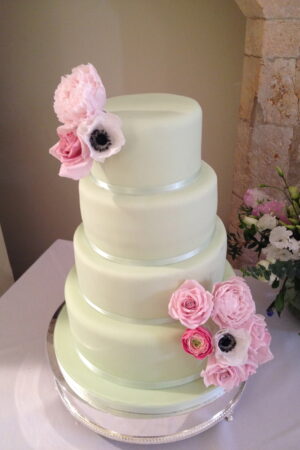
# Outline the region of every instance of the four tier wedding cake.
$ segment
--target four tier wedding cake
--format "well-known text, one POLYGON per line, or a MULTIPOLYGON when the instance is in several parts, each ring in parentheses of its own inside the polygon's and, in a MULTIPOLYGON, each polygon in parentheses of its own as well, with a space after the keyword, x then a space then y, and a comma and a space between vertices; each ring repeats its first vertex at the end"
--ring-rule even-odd
POLYGON ((63 78, 55 93, 54 110, 63 125, 58 128, 59 142, 49 150, 61 163, 60 175, 79 180, 80 207, 83 223, 77 228, 74 238, 75 265, 66 279, 65 294, 66 304, 60 314, 55 327, 54 344, 58 363, 67 382, 77 395, 96 407, 127 413, 160 414, 173 414, 205 404, 247 379, 261 364, 271 359, 270 338, 263 316, 255 314, 255 306, 248 287, 242 278, 236 277, 226 258, 226 230, 217 215, 217 178, 212 168, 201 160, 201 141, 202 111, 196 101, 186 97, 168 94, 141 94, 116 97, 107 101, 104 87, 94 67, 89 64, 76 67, 71 74, 63 78))

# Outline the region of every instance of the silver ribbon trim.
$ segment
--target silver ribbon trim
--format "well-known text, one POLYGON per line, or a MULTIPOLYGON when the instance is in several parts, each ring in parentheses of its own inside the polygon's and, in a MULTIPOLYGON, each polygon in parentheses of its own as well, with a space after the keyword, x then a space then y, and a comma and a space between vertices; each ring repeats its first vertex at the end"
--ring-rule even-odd
POLYGON ((150 383, 148 382, 144 382, 134 381, 126 379, 109 374, 96 366, 83 356, 81 352, 77 348, 76 350, 78 355, 83 364, 89 369, 98 375, 104 378, 108 381, 121 385, 139 389, 161 389, 174 387, 189 383, 196 380, 200 378, 200 374, 191 375, 180 379, 167 381, 155 382, 150 383))
POLYGON ((137 259, 132 259, 120 257, 115 256, 108 253, 99 248, 94 244, 87 239, 88 243, 94 251, 102 257, 106 259, 116 263, 128 265, 149 266, 161 266, 174 264, 182 262, 193 257, 197 255, 203 251, 207 244, 204 244, 190 251, 183 254, 172 257, 166 258, 145 260, 137 259))
POLYGON ((93 308, 98 312, 112 319, 130 323, 145 325, 160 325, 168 323, 175 323, 175 321, 170 317, 163 318, 143 319, 137 319, 128 317, 107 311, 94 304, 86 295, 82 294, 86 302, 93 308))
POLYGON ((99 187, 116 194, 137 195, 143 196, 144 195, 150 195, 168 192, 178 190, 184 188, 188 186, 199 178, 201 170, 201 166, 198 171, 190 177, 167 185, 156 186, 142 187, 144 188, 137 187, 133 187, 116 185, 110 184, 98 179, 90 172, 90 176, 93 182, 99 187))

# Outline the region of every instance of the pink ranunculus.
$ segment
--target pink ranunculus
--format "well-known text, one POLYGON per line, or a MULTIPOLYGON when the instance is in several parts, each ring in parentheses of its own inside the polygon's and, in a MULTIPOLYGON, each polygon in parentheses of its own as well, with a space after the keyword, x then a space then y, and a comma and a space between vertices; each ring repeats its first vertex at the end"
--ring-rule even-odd
POLYGON ((202 327, 199 327, 193 330, 189 329, 188 328, 185 332, 182 337, 182 344, 185 351, 193 356, 198 359, 203 359, 209 355, 213 352, 213 347, 212 336, 210 332, 206 328, 202 327))
POLYGON ((102 82, 96 70, 92 64, 80 65, 72 69, 72 73, 63 77, 54 94, 54 110, 57 115, 59 121, 69 126, 76 127, 81 121, 92 118, 103 110, 106 100, 106 93, 102 82))
POLYGON ((253 215, 258 217, 264 214, 271 214, 275 216, 285 223, 289 224, 290 223, 287 217, 286 212, 286 206, 285 202, 281 201, 274 200, 270 200, 263 203, 259 204, 253 209, 252 213, 253 215))
POLYGON ((195 280, 186 280, 172 295, 168 307, 169 314, 172 318, 177 319, 186 327, 193 329, 200 325, 204 324, 209 318, 213 307, 212 294, 204 289, 204 287, 195 280))
POLYGON ((222 387, 224 390, 228 391, 232 389, 237 386, 247 378, 247 374, 244 366, 233 366, 223 365, 217 362, 214 357, 209 357, 206 368, 201 372, 205 386, 213 385, 222 387))
POLYGON ((251 337, 251 341, 249 349, 249 360, 256 363, 260 365, 273 359, 273 355, 270 350, 271 336, 266 326, 265 320, 264 316, 258 314, 254 314, 245 325, 249 332, 251 337))
POLYGON ((262 191, 256 188, 252 189, 248 189, 244 195, 243 200, 244 203, 247 207, 254 208, 260 204, 264 202, 269 200, 268 196, 262 191))
POLYGON ((214 305, 211 317, 216 324, 223 328, 229 327, 230 328, 241 328, 245 322, 247 322, 255 312, 255 304, 252 297, 250 289, 243 278, 235 276, 226 281, 214 284, 212 292, 214 305))
POLYGON ((99 162, 104 162, 105 159, 119 152, 125 143, 125 138, 122 131, 121 124, 121 120, 118 116, 108 112, 103 111, 91 120, 81 122, 77 129, 77 133, 83 147, 87 148, 92 158, 99 162))
POLYGON ((49 153, 61 162, 61 167, 59 173, 60 176, 68 177, 77 180, 87 175, 91 168, 93 160, 91 158, 88 150, 83 148, 74 128, 70 128, 65 126, 60 126, 57 130, 59 138, 59 142, 49 149, 49 153))

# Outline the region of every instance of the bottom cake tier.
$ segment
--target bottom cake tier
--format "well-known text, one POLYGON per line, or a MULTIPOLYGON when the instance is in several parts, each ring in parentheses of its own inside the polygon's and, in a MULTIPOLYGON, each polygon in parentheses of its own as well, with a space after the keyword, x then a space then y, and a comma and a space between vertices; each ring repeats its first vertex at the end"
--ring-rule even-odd
MULTIPOLYGON (((61 311, 54 330, 54 347, 57 360, 61 371, 67 383, 78 396, 96 408, 117 411, 124 413, 149 414, 151 415, 164 414, 168 415, 199 407, 213 401, 223 394, 223 389, 214 387, 206 388, 200 376, 200 368, 195 372, 195 368, 184 363, 182 358, 193 358, 181 349, 180 340, 176 341, 177 348, 171 346, 169 353, 166 348, 165 355, 158 354, 164 370, 154 373, 157 369, 157 365, 153 364, 151 374, 151 365, 147 357, 148 352, 150 360, 160 348, 144 347, 144 356, 131 354, 131 361, 125 361, 129 350, 125 348, 129 338, 129 330, 132 324, 128 324, 128 331, 121 327, 113 329, 110 335, 113 342, 119 341, 118 355, 122 355, 122 347, 125 358, 117 357, 116 352, 118 348, 109 346, 109 340, 105 342, 99 338, 106 335, 108 323, 99 323, 98 331, 94 328, 91 314, 96 314, 92 310, 86 315, 89 306, 81 302, 80 295, 74 287, 76 283, 76 275, 73 271, 72 290, 66 289, 66 294, 72 297, 72 310, 70 321, 65 306, 61 311), (85 339, 94 338, 88 344, 81 348, 81 343, 75 338, 76 334, 76 321, 84 331, 85 339), (177 371, 174 367, 174 351, 178 357, 177 371), (108 362, 112 364, 109 370, 101 370, 108 362), (101 357, 99 350, 101 342, 105 349, 101 357), (174 377, 173 372, 179 373, 182 378, 178 382, 178 376, 174 377), (91 363, 90 357, 98 354, 97 359, 91 363), (76 312, 74 305, 77 301, 79 308, 76 312), (92 342, 96 336, 97 347, 92 342), (167 378, 159 377, 163 374, 167 374, 167 378), (125 342, 122 338, 122 329, 125 337, 125 342), (117 372, 113 373, 112 368, 117 368, 117 372), (77 317, 74 322, 74 310, 77 317), (189 372, 195 375, 189 377, 189 372), (169 371, 168 360, 171 364, 169 371)), ((174 325, 170 324, 170 330, 162 326, 157 326, 157 339, 167 343, 172 335, 171 329, 174 325)), ((141 325, 140 339, 146 344, 149 337, 147 326, 141 325)), ((227 263, 224 278, 230 278, 233 274, 231 266, 227 263)), ((134 339, 135 344, 144 344, 134 339)), ((155 345, 155 335, 151 340, 155 345)))

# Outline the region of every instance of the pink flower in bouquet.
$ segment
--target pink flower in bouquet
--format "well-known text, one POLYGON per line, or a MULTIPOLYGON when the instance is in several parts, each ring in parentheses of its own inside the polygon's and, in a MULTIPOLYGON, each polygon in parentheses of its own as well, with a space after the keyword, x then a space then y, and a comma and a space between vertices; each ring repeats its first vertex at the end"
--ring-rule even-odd
POLYGON ((237 386, 243 381, 247 380, 247 373, 244 366, 233 366, 223 365, 217 362, 214 357, 210 357, 207 364, 206 368, 201 373, 205 386, 215 385, 221 387, 225 390, 228 391, 237 386))
POLYGON ((258 314, 254 314, 247 323, 246 327, 250 333, 251 341, 249 351, 249 360, 256 363, 260 365, 273 359, 273 355, 270 350, 271 336, 268 330, 266 325, 264 316, 258 314))
POLYGON ((92 118, 100 112, 105 104, 106 100, 106 92, 101 80, 96 70, 92 64, 80 65, 72 69, 72 73, 63 77, 54 94, 54 110, 57 115, 59 121, 69 126, 76 127, 81 121, 92 118))
POLYGON ((189 329, 188 328, 185 332, 182 337, 182 344, 185 351, 193 356, 198 359, 203 359, 213 352, 213 348, 212 337, 210 332, 206 328, 202 327, 199 327, 193 330, 189 329))
POLYGON ((108 112, 102 112, 100 113, 90 121, 83 121, 78 127, 77 132, 78 136, 81 141, 83 146, 87 148, 92 158, 99 162, 104 162, 105 159, 119 152, 125 143, 125 139, 121 127, 121 120, 118 116, 108 112))
POLYGON ((252 214, 257 217, 264 214, 271 214, 279 218, 283 222, 288 224, 290 222, 289 221, 286 214, 286 206, 285 202, 281 201, 273 200, 271 200, 264 203, 259 204, 253 209, 252 214))
POLYGON ((242 277, 236 277, 229 278, 229 280, 215 284, 212 290, 214 306, 211 316, 214 322, 222 328, 226 328, 227 327, 236 329, 242 327, 245 322, 249 320, 251 316, 255 313, 255 304, 252 297, 250 289, 242 277))
POLYGON ((75 129, 64 126, 60 126, 57 130, 59 138, 59 142, 49 149, 49 153, 56 158, 62 163, 59 173, 60 176, 68 177, 77 180, 85 176, 89 173, 92 164, 92 160, 90 156, 89 151, 83 148, 80 141, 77 136, 75 129))
POLYGON ((268 196, 262 191, 256 188, 252 189, 248 189, 244 195, 243 201, 246 206, 252 208, 254 208, 260 204, 264 202, 269 200, 268 196))
POLYGON ((172 294, 168 308, 169 314, 172 318, 177 319, 186 327, 193 329, 200 325, 204 324, 209 318, 213 307, 212 294, 204 289, 204 287, 196 281, 192 280, 187 280, 172 294))

